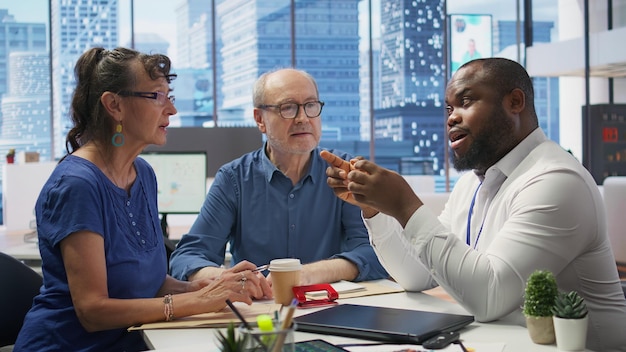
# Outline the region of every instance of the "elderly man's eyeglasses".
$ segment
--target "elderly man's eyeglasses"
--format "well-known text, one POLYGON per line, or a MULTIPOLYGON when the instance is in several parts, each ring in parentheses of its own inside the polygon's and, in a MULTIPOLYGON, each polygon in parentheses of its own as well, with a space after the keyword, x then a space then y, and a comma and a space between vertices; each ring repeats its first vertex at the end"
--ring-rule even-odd
POLYGON ((160 91, 152 92, 148 92, 126 91, 122 91, 117 94, 124 96, 140 97, 144 98, 153 99, 160 105, 164 105, 168 99, 173 105, 175 101, 175 95, 168 95, 165 93, 160 91))
POLYGON ((302 106, 304 110, 305 115, 309 118, 314 118, 320 116, 322 109, 325 103, 321 101, 313 101, 301 104, 295 103, 284 103, 276 105, 263 104, 256 107, 262 109, 273 108, 278 109, 279 113, 281 117, 287 119, 291 119, 295 118, 298 114, 300 106, 302 106))

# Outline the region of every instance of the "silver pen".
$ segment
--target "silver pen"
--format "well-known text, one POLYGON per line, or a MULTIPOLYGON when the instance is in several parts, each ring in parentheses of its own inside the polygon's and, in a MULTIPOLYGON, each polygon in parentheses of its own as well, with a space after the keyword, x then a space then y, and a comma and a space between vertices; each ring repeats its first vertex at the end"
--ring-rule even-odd
POLYGON ((262 265, 257 267, 256 269, 252 270, 253 273, 257 272, 261 272, 266 270, 267 269, 269 265, 265 264, 267 265, 262 265))

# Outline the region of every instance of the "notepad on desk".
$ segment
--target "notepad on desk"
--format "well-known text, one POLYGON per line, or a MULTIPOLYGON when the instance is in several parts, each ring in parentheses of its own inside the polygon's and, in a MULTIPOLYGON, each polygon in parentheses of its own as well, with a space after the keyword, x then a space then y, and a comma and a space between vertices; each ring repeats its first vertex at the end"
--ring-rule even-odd
MULTIPOLYGON (((333 289, 339 294, 363 291, 366 289, 365 286, 352 282, 343 280, 330 284, 333 289)), ((324 290, 314 291, 307 292, 307 295, 314 297, 326 296, 327 292, 324 290)))
MULTIPOLYGON (((360 297, 374 295, 402 292, 405 290, 401 286, 396 283, 386 279, 381 279, 379 280, 355 282, 343 281, 332 283, 331 286, 336 290, 339 295, 339 299, 360 297)), ((318 299, 322 296, 328 295, 326 291, 312 291, 306 293, 307 299, 318 299)))
MULTIPOLYGON (((212 328, 221 327, 225 327, 232 322, 238 325, 240 321, 229 307, 226 307, 220 311, 209 313, 199 314, 191 316, 178 318, 172 321, 164 322, 149 323, 130 327, 127 331, 151 329, 193 328, 199 328, 208 327, 212 328)), ((235 303, 238 309, 246 321, 251 325, 256 325, 256 317, 261 314, 273 315, 275 311, 280 310, 280 305, 272 303, 267 303, 255 302, 249 306, 245 304, 235 303)))

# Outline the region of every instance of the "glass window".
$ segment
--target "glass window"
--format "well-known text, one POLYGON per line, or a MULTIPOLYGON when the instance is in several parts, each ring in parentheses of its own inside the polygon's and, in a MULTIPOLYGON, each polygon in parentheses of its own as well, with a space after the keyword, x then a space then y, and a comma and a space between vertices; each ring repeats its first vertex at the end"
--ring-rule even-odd
MULTIPOLYGON (((171 127, 212 127, 253 126, 251 92, 253 83, 260 74, 274 68, 294 66, 309 72, 318 80, 321 100, 326 102, 322 116, 323 130, 321 145, 364 156, 405 175, 424 175, 435 178, 436 190, 445 190, 448 178, 451 186, 458 175, 449 167, 445 126, 444 90, 451 73, 466 60, 478 57, 495 56, 506 57, 526 64, 523 2, 516 0, 420 0, 330 0, 300 1, 280 0, 52 0, 0 0, 0 119, 0 154, 10 150, 39 152, 41 160, 59 159, 65 152, 65 136, 69 128, 68 114, 73 86, 73 67, 78 56, 88 48, 96 45, 105 47, 128 46, 144 52, 165 52, 171 59, 178 78, 173 84, 179 113, 171 118, 171 127)), ((581 158, 581 107, 585 104, 582 75, 568 77, 545 73, 533 78, 541 126, 549 137, 581 158)), ((582 5, 554 0, 532 1, 532 45, 551 44, 583 37, 582 5)), ((605 2, 590 2, 590 29, 594 33, 626 25, 626 0, 613 0, 610 14, 605 2)), ((616 77, 608 82, 606 76, 592 78, 591 104, 611 100, 623 103, 625 79, 616 77)))
MULTIPOLYGON (((10 150, 15 151, 14 161, 19 162, 21 153, 28 152, 37 152, 41 161, 51 160, 51 121, 50 55, 48 43, 48 0, 30 0, 28 1, 0 1, 0 37, 4 38, 3 49, 0 53, 0 141, 0 165, 4 166, 9 159, 8 155, 10 150), (35 7, 39 11, 32 11, 35 7)), ((0 204, 0 220, 2 208, 0 204)))

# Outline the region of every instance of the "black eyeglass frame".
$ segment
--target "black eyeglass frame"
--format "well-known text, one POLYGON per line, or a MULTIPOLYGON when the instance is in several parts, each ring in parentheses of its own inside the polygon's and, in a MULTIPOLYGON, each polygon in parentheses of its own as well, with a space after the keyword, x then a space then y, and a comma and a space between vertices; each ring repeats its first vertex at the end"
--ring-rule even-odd
POLYGON ((322 101, 311 101, 300 104, 291 102, 284 103, 278 104, 261 104, 256 107, 260 109, 274 108, 278 109, 279 117, 286 119, 296 119, 301 106, 303 108, 305 115, 309 118, 315 118, 320 116, 322 112, 323 106, 326 104, 322 101), (286 105, 296 105, 297 109, 293 117, 287 117, 283 116, 283 111, 282 107, 286 105), (319 104, 319 111, 316 116, 311 116, 307 111, 307 104, 319 104))
POLYGON ((175 101, 175 95, 167 95, 167 93, 160 91, 153 92, 131 91, 122 91, 117 93, 117 94, 121 96, 146 98, 155 100, 159 103, 159 96, 163 96, 164 98, 162 105, 165 105, 165 100, 169 100, 173 105, 175 101))

